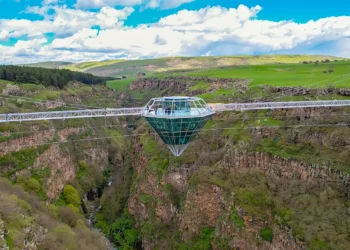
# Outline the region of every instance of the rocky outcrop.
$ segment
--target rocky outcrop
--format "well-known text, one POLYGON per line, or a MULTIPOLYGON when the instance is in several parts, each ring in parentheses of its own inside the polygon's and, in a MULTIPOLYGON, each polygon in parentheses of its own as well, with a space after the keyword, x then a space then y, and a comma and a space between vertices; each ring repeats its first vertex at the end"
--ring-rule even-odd
MULTIPOLYGON (((0 156, 2 156, 8 154, 12 152, 16 152, 26 148, 28 148, 36 146, 39 144, 43 144, 48 142, 52 140, 54 136, 55 132, 54 130, 48 130, 37 133, 34 132, 31 136, 29 136, 25 135, 16 139, 11 140, 0 143, 0 156)), ((9 133, 10 136, 13 133, 9 133)))
POLYGON ((86 161, 87 162, 93 163, 100 167, 100 169, 99 167, 100 172, 104 171, 108 163, 108 151, 106 148, 100 147, 93 147, 95 148, 91 148, 84 150, 86 161))
POLYGON ((164 80, 156 78, 142 78, 144 79, 139 79, 131 83, 129 88, 134 91, 138 91, 147 89, 148 90, 156 89, 161 91, 170 88, 172 93, 179 93, 183 92, 188 88, 188 84, 185 82, 183 82, 175 80, 168 80, 166 79, 164 80))
POLYGON ((7 84, 5 88, 3 89, 2 93, 3 95, 20 96, 24 94, 24 93, 18 86, 10 84, 7 84))
POLYGON ((66 105, 67 104, 62 101, 45 101, 41 102, 35 103, 35 107, 39 108, 44 110, 57 108, 60 107, 65 107, 66 105))
MULTIPOLYGON (((41 131, 37 131, 35 127, 28 133, 34 133, 30 136, 27 136, 26 133, 22 133, 23 136, 19 138, 7 141, 0 143, 0 156, 19 151, 23 149, 33 147, 50 142, 54 137, 56 133, 60 140, 61 141, 66 140, 69 135, 76 133, 82 132, 86 129, 78 128, 69 128, 57 131, 57 133, 54 129, 41 131)), ((8 136, 15 134, 16 136, 22 134, 19 134, 9 132, 8 136)), ((6 133, 3 134, 6 135, 6 133)))
POLYGON ((6 237, 7 231, 5 227, 4 221, 0 218, 0 250, 8 250, 10 249, 8 245, 7 244, 5 237, 6 237))
POLYGON ((307 95, 324 96, 334 94, 345 96, 350 96, 350 89, 340 89, 331 87, 322 89, 323 88, 313 88, 293 87, 276 87, 268 86, 264 88, 271 93, 280 93, 284 95, 307 95))
POLYGON ((38 247, 43 241, 45 237, 48 232, 48 230, 41 226, 33 222, 31 225, 23 229, 23 233, 25 236, 25 238, 23 244, 24 245, 23 249, 29 249, 34 250, 39 249, 38 247))
MULTIPOLYGON (((139 221, 147 221, 153 218, 151 214, 154 213, 157 221, 169 225, 175 225, 181 231, 181 236, 184 241, 189 241, 201 232, 203 227, 215 228, 215 235, 230 239, 229 245, 234 249, 264 250, 277 249, 306 249, 305 244, 294 238, 292 233, 288 227, 281 227, 273 223, 274 217, 270 211, 267 219, 263 220, 249 216, 240 206, 235 197, 234 192, 230 195, 221 187, 212 183, 203 181, 196 186, 188 186, 190 177, 201 169, 196 166, 188 166, 191 170, 179 168, 173 168, 159 180, 147 168, 148 160, 139 149, 140 156, 134 166, 140 180, 135 187, 135 191, 128 200, 128 211, 139 221), (182 195, 183 205, 179 210, 163 187, 170 185, 182 195), (261 240, 258 232, 268 224, 273 230, 274 236, 272 243, 261 240), (240 230, 231 222, 230 215, 235 209, 244 222, 244 227, 240 230), (143 193, 153 198, 151 202, 144 202, 140 197, 143 193)), ((325 187, 331 183, 337 183, 337 190, 347 193, 350 199, 350 176, 337 170, 331 169, 327 163, 314 165, 295 160, 287 159, 258 152, 249 152, 242 149, 233 149, 231 144, 227 144, 224 157, 217 164, 215 168, 220 167, 233 176, 238 176, 255 172, 263 173, 269 181, 272 191, 277 186, 299 180, 312 186, 325 187)), ((153 249, 156 245, 156 240, 142 239, 144 249, 153 249)), ((213 250, 221 248, 212 243, 213 250)))
POLYGON ((297 179, 306 182, 315 184, 324 182, 331 182, 338 181, 343 184, 344 188, 349 194, 350 199, 350 175, 331 168, 327 163, 323 164, 311 165, 295 160, 287 159, 258 152, 250 153, 241 152, 238 150, 229 149, 220 164, 238 173, 244 172, 248 169, 257 169, 263 172, 268 176, 281 178, 287 180, 297 179))
POLYGON ((224 88, 237 89, 242 92, 243 92, 249 89, 248 85, 249 81, 244 79, 218 78, 200 77, 178 76, 170 76, 163 79, 155 78, 144 78, 136 80, 131 83, 129 89, 135 91, 146 90, 151 90, 166 91, 162 94, 170 93, 175 94, 183 93, 192 94, 199 94, 199 92, 203 92, 204 90, 189 90, 191 86, 194 86, 199 83, 207 83, 209 86, 209 91, 214 91, 220 88, 224 88))
POLYGON ((74 179, 76 175, 75 167, 72 160, 70 156, 62 153, 58 144, 53 144, 55 145, 51 145, 49 149, 37 158, 32 168, 39 168, 41 169, 50 168, 50 176, 45 183, 46 188, 47 186, 46 193, 50 200, 57 198, 60 192, 63 188, 67 182, 74 179))
MULTIPOLYGON (((22 245, 22 249, 24 249, 37 250, 39 245, 42 243, 44 238, 48 232, 48 230, 43 227, 32 221, 29 225, 24 228, 23 228, 21 237, 23 240, 22 245)), ((0 219, 0 250, 8 250, 10 249, 6 242, 5 236, 9 233, 10 233, 10 230, 6 229, 4 221, 0 219)), ((25 215, 18 215, 24 219, 25 220, 27 219, 25 215)))
POLYGON ((180 217, 180 223, 179 227, 183 234, 183 239, 186 241, 190 239, 200 231, 203 226, 216 227, 219 219, 227 209, 225 199, 224 190, 214 185, 202 184, 198 188, 187 193, 187 195, 183 212, 180 217))

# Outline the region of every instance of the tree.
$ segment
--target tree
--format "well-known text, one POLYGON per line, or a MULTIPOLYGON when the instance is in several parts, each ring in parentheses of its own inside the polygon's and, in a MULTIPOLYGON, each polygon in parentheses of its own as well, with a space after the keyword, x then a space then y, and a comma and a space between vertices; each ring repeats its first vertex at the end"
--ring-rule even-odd
POLYGON ((95 76, 91 74, 79 72, 74 72, 67 70, 49 69, 30 67, 11 66, 6 66, 2 65, 4 66, 0 66, 0 79, 12 81, 16 81, 18 83, 26 83, 28 82, 38 84, 42 84, 48 86, 54 86, 63 89, 66 84, 71 81, 77 81, 81 82, 85 84, 105 84, 107 80, 111 80, 115 78, 101 77, 95 76))
POLYGON ((40 192, 41 186, 40 188, 40 183, 35 179, 32 178, 28 180, 25 185, 26 190, 31 191, 32 191, 38 194, 40 192))
POLYGON ((80 196, 78 192, 74 187, 70 185, 66 185, 64 188, 64 196, 67 203, 72 205, 76 207, 79 207, 81 205, 81 201, 80 196))

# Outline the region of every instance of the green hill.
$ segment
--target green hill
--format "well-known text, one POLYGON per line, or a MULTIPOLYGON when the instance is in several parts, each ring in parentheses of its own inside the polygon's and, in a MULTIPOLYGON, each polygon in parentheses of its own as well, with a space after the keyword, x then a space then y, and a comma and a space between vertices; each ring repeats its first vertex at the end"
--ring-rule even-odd
POLYGON ((211 68, 216 68, 243 65, 277 64, 282 63, 295 63, 315 61, 321 61, 327 59, 331 60, 342 59, 340 58, 330 56, 308 55, 265 55, 263 56, 236 56, 214 57, 175 57, 152 59, 127 61, 117 60, 97 62, 88 62, 66 65, 59 67, 62 68, 86 72, 101 76, 105 76, 120 77, 124 76, 131 77, 136 77, 139 72, 145 73, 148 75, 155 73, 177 70, 206 69, 211 68))

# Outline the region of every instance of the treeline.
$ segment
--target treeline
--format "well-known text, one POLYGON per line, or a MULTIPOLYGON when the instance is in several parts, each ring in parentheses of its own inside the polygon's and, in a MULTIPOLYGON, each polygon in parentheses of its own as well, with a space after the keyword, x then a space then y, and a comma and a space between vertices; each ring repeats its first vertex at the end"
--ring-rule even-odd
POLYGON ((105 77, 99 77, 91 74, 79 72, 72 71, 64 69, 50 69, 31 67, 24 66, 2 65, 0 68, 0 79, 22 83, 27 83, 42 84, 46 86, 54 86, 62 89, 68 82, 73 81, 77 81, 81 82, 85 84, 105 84, 107 80, 111 80, 115 78, 105 77))

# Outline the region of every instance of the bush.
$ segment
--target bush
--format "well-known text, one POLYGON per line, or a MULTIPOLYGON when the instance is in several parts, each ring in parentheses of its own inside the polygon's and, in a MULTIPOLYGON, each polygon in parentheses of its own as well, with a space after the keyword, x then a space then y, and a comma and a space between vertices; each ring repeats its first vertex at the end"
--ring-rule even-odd
POLYGON ((203 250, 207 250, 211 249, 211 241, 214 235, 215 231, 215 229, 213 228, 204 228, 199 236, 199 237, 196 238, 193 243, 193 248, 188 248, 191 249, 203 250))
POLYGON ((48 209, 52 216, 57 219, 58 217, 58 207, 56 205, 52 204, 51 203, 48 207, 48 209))
POLYGON ((58 216, 61 221, 67 224, 72 227, 76 226, 77 221, 80 217, 71 207, 67 206, 63 207, 59 207, 58 210, 58 216))
POLYGON ((264 240, 270 242, 272 242, 274 234, 273 233, 272 229, 268 227, 266 227, 260 230, 260 237, 264 240))
POLYGON ((115 242, 124 249, 128 249, 133 247, 134 246, 140 241, 140 237, 139 232, 135 227, 135 222, 131 215, 125 210, 121 217, 118 218, 116 222, 112 224, 113 235, 115 242))
POLYGON ((86 161, 83 160, 79 162, 79 171, 86 171, 87 170, 87 166, 86 161))
POLYGON ((64 196, 67 203, 72 205, 76 207, 79 207, 81 205, 81 201, 80 196, 78 192, 74 187, 70 185, 66 185, 64 188, 64 196))
POLYGON ((244 226, 244 222, 239 216, 235 210, 231 213, 230 219, 234 222, 235 226, 239 228, 240 229, 242 229, 244 226))
POLYGON ((40 188, 40 183, 35 179, 32 178, 28 180, 25 184, 25 189, 28 191, 32 191, 36 193, 37 195, 40 191, 41 187, 40 188))

